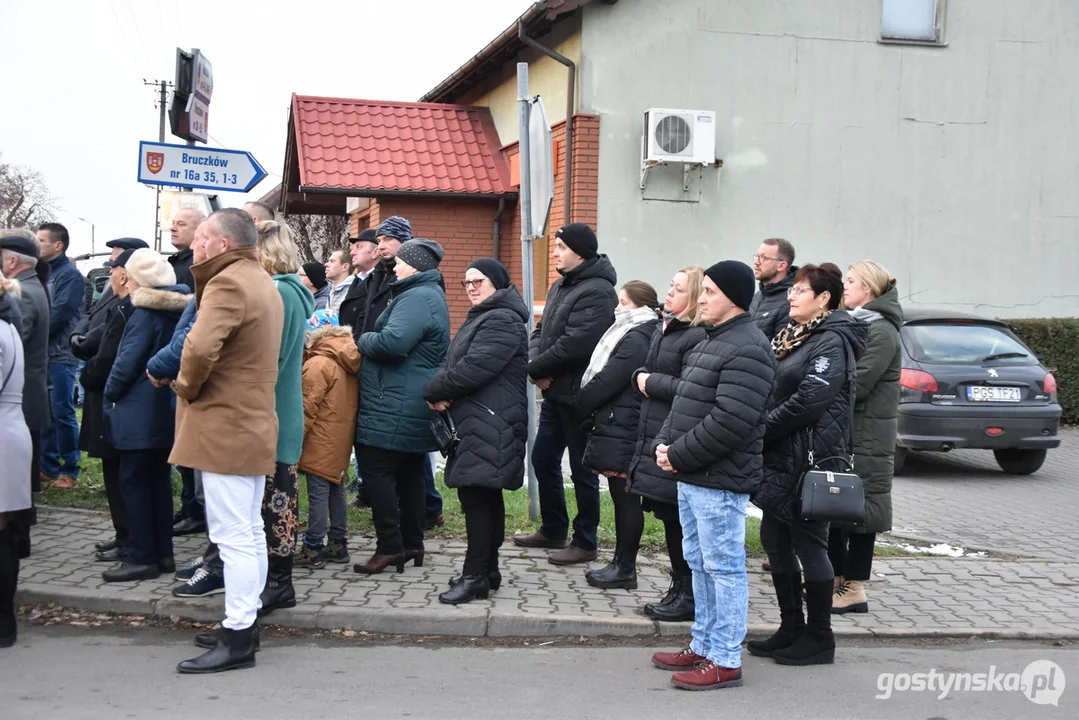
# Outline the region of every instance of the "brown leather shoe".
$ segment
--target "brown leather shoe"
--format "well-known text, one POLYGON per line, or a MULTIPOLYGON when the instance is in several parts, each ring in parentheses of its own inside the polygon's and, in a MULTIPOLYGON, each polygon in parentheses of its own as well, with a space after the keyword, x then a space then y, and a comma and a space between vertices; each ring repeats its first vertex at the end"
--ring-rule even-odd
POLYGON ((557 549, 567 548, 569 542, 566 538, 560 541, 551 539, 538 531, 528 535, 519 535, 512 538, 514 544, 521 547, 534 548, 557 549))
POLYGON ((407 555, 403 552, 391 555, 383 555, 376 553, 365 563, 358 563, 354 565, 354 572, 362 574, 380 574, 388 567, 395 566, 398 573, 403 573, 407 555))
POLYGON ((652 662, 655 667, 665 670, 672 671, 681 671, 693 669, 697 664, 706 660, 706 657, 698 655, 688 647, 676 652, 655 652, 652 657, 652 662))
POLYGON ((676 687, 689 690, 708 690, 732 687, 738 687, 743 685, 741 668, 724 668, 716 665, 710 661, 706 660, 692 669, 674 674, 671 678, 671 683, 676 687))
POLYGON ((61 474, 56 480, 51 487, 57 489, 74 489, 77 485, 77 480, 69 475, 65 474, 61 474))
POLYGON ((54 476, 50 476, 43 472, 39 472, 39 480, 42 490, 50 486, 57 481, 58 478, 54 476))
POLYGON ((597 558, 597 550, 588 550, 571 545, 565 549, 554 552, 549 555, 549 562, 556 565, 569 565, 585 563, 593 561, 597 558))

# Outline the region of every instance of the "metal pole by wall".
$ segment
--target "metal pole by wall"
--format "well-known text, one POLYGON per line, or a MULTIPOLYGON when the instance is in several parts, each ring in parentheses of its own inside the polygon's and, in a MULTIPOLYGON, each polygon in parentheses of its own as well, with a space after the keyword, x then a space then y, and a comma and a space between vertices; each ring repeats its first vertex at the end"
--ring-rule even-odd
MULTIPOLYGON (((165 137, 166 117, 167 109, 166 105, 167 87, 167 81, 160 81, 159 110, 159 142, 165 142, 165 137)), ((161 188, 157 185, 156 190, 155 225, 154 240, 154 249, 160 253, 161 247, 160 234, 161 230, 160 225, 160 213, 161 209, 160 200, 161 188)))
MULTIPOLYGON (((522 258, 522 291, 525 304, 529 311, 528 325, 530 334, 534 327, 533 248, 533 237, 531 203, 531 172, 529 138, 529 124, 531 104, 528 94, 528 63, 517 63, 517 89, 519 112, 519 151, 522 258)), ((526 465, 528 475, 529 515, 531 521, 539 520, 539 491, 537 479, 531 462, 537 427, 536 415, 537 401, 536 386, 530 383, 527 385, 528 405, 528 435, 526 465)))

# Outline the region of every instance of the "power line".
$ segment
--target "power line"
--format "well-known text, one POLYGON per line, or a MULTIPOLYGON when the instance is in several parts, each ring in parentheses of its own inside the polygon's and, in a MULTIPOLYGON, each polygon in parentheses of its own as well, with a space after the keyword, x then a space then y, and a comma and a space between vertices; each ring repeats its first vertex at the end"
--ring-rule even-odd
POLYGON ((145 79, 145 74, 142 69, 132 50, 132 44, 128 41, 126 33, 124 30, 113 5, 112 0, 109 0, 110 9, 112 13, 125 45, 129 53, 129 56, 135 66, 137 71, 144 81, 145 79))
POLYGON ((150 66, 154 65, 149 55, 146 50, 146 45, 141 35, 141 31, 136 20, 129 0, 123 0, 127 8, 129 17, 130 17, 139 41, 139 49, 142 56, 150 66))

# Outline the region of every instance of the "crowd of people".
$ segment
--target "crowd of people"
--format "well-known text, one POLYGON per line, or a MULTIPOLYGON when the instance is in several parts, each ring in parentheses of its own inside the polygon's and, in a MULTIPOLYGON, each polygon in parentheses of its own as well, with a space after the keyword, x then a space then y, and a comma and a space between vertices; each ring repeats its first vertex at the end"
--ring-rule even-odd
POLYGON ((504 491, 520 489, 525 475, 529 382, 543 393, 531 463, 539 483, 541 527, 511 540, 518 546, 549 549, 553 565, 589 564, 597 559, 602 475, 614 504, 616 545, 608 565, 583 573, 595 588, 633 589, 646 511, 663 523, 672 576, 669 592, 643 610, 658 621, 693 621, 690 646, 652 656, 680 688, 707 689, 740 685, 748 599, 744 526, 749 501, 763 510, 760 532, 782 620, 772 637, 748 643, 748 652, 790 665, 832 663, 835 649, 831 614, 864 611, 876 533, 889 530, 902 314, 893 278, 875 261, 854 263, 845 275, 832 263, 796 267, 792 243, 779 238, 764 240, 749 264, 731 260, 677 270, 661 303, 655 287, 637 279, 618 285, 616 271, 590 226, 573 222, 556 231, 552 254, 560 276, 547 292, 543 316, 529 336, 529 310, 504 265, 494 258, 477 258, 460 279, 442 276, 443 246, 413 235, 409 220, 396 216, 360 233, 322 263, 302 263, 290 232, 264 204, 240 209, 180 211, 171 231, 176 253, 166 258, 132 237, 111 240, 109 289, 86 309, 82 276, 67 259, 68 233, 61 225, 0 231, 0 454, 0 645, 15 642, 13 599, 19 559, 28 554, 33 492, 43 483, 66 489, 78 484, 79 450, 100 459, 115 535, 97 546, 96 559, 117 563, 102 574, 106 582, 129 582, 175 572, 178 596, 226 595, 222 629, 195 638, 207 652, 178 665, 180 673, 201 673, 253 666, 259 644, 258 616, 296 604, 292 569, 349 562, 347 487, 353 466, 359 482, 356 503, 370 508, 377 538, 373 555, 352 567, 356 573, 375 574, 424 564, 424 532, 443 520, 430 455, 446 454, 444 482, 458 493, 469 541, 462 572, 437 599, 451 605, 487 598, 500 587, 499 550, 505 539, 504 491), (865 482, 866 521, 843 527, 800 517, 799 480, 808 468, 845 471, 850 458, 865 482), (208 530, 208 543, 200 557, 177 572, 172 536, 208 530), (451 333, 446 284, 459 282, 472 305, 462 326, 451 333), (567 449, 577 508, 572 520, 567 510, 562 464, 567 449), (302 537, 297 493, 299 472, 306 476, 309 511, 302 537), (74 419, 75 375, 85 392, 81 432, 74 419), (182 477, 181 510, 173 514, 172 466, 182 477))

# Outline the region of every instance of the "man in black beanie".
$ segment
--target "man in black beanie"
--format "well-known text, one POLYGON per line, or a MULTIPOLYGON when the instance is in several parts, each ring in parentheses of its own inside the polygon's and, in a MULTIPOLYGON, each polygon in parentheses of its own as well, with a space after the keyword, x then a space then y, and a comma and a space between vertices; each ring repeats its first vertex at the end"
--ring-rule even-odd
POLYGON ((564 565, 590 562, 596 558, 597 534, 600 512, 598 477, 583 465, 583 456, 588 437, 575 416, 575 398, 594 349, 613 321, 618 299, 615 289, 616 271, 606 255, 599 254, 597 238, 592 228, 578 222, 561 227, 556 233, 553 254, 560 277, 548 291, 542 320, 537 324, 530 341, 529 379, 543 392, 540 420, 531 460, 538 481, 542 525, 536 533, 512 538, 518 546, 556 549, 548 558, 553 564, 564 565), (572 543, 566 548, 570 527, 563 486, 562 457, 568 446, 578 516, 573 519, 572 543))
POLYGON ((708 327, 706 339, 686 355, 671 412, 652 446, 659 468, 676 474, 679 512, 684 534, 683 547, 686 561, 692 571, 695 611, 691 645, 678 652, 656 652, 652 664, 675 672, 671 683, 680 688, 696 690, 741 686, 741 644, 745 638, 748 597, 744 540, 747 502, 762 480, 766 404, 774 384, 775 363, 771 345, 747 311, 754 296, 754 274, 748 266, 736 261, 723 261, 706 269, 699 306, 702 323, 708 327))
POLYGON ((331 289, 326 281, 325 266, 321 263, 309 262, 301 265, 298 275, 306 288, 315 296, 315 311, 326 309, 329 305, 330 293, 331 289))

